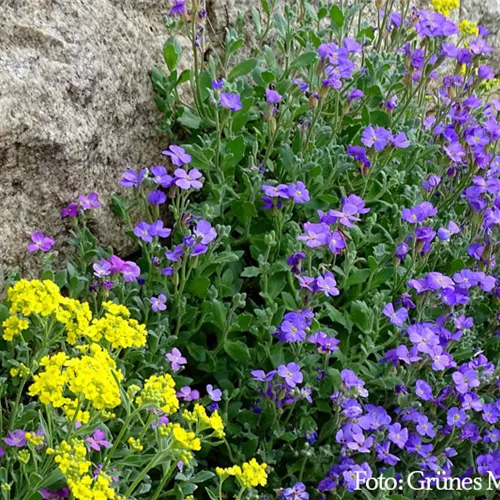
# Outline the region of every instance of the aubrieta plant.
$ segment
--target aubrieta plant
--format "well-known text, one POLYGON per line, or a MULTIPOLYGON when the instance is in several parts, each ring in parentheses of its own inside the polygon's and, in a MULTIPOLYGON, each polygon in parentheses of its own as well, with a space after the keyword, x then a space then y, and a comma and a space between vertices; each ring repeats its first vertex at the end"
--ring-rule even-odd
POLYGON ((463 498, 470 493, 444 490, 446 479, 468 479, 478 485, 473 494, 492 499, 491 478, 500 479, 500 280, 498 275, 500 207, 499 99, 493 98, 498 85, 488 61, 492 51, 486 28, 463 19, 456 23, 448 16, 459 6, 457 0, 434 0, 429 9, 416 10, 406 1, 375 1, 375 14, 368 2, 344 3, 264 0, 253 12, 252 42, 233 29, 227 31, 223 49, 212 48, 204 3, 174 0, 165 23, 170 36, 164 46, 165 69, 153 68, 152 79, 165 138, 164 164, 125 170, 111 204, 138 252, 127 257, 100 246, 91 232, 93 213, 103 206, 98 193, 85 193, 62 209, 76 251, 64 270, 56 270, 56 242, 40 231, 34 232, 27 251, 41 257, 42 279, 27 281, 12 273, 0 313, 2 328, 0 488, 4 499, 222 499, 463 498), (379 477, 392 478, 399 487, 396 492, 367 489, 365 481, 379 477), (413 484, 403 480, 417 470, 413 484))

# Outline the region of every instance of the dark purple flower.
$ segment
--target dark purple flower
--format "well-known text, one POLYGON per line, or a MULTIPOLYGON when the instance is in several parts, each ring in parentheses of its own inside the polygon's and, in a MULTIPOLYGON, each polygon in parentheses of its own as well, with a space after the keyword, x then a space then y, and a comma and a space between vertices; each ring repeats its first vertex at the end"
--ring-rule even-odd
POLYGON ((170 11, 169 12, 169 17, 173 17, 175 15, 182 15, 186 14, 185 0, 173 0, 173 4, 170 11))
POLYGON ((220 79, 214 80, 212 80, 212 89, 215 90, 222 90, 224 83, 224 81, 221 77, 220 79))
POLYGON ((142 169, 138 172, 129 169, 124 172, 121 179, 120 184, 125 187, 132 187, 138 189, 146 173, 146 169, 142 169))
POLYGON ((154 190, 149 193, 147 201, 153 205, 160 205, 166 202, 167 197, 165 193, 163 191, 159 190, 154 190))
POLYGON ((43 500, 61 500, 65 499, 69 497, 69 488, 63 488, 58 490, 50 491, 44 488, 42 488, 37 491, 41 495, 43 500))
POLYGON ((65 207, 61 210, 60 215, 63 217, 76 217, 78 216, 79 208, 78 204, 74 203, 70 203, 65 207))

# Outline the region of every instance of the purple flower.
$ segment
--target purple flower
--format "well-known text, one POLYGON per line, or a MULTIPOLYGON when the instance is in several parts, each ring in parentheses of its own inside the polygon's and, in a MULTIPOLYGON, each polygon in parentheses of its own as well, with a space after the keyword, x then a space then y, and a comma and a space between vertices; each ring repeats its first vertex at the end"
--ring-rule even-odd
POLYGON ((349 203, 344 203, 341 211, 333 210, 329 211, 329 215, 339 218, 339 222, 343 225, 347 227, 353 227, 353 222, 357 222, 361 220, 355 215, 358 213, 358 209, 356 206, 349 203))
POLYGON ((176 169, 174 173, 175 177, 174 184, 184 190, 191 189, 199 189, 203 186, 202 182, 198 180, 203 176, 200 171, 196 169, 191 169, 188 173, 182 169, 176 169))
POLYGON ((398 259, 403 260, 407 255, 409 251, 409 249, 408 245, 404 242, 401 242, 396 248, 394 256, 398 258, 398 259))
POLYGON ((216 231, 208 221, 204 220, 200 220, 197 224, 196 228, 194 228, 193 233, 199 242, 205 245, 209 244, 216 239, 217 235, 216 231))
POLYGON ((120 271, 122 275, 125 282, 131 282, 135 280, 139 277, 141 271, 138 265, 131 261, 127 261, 122 266, 120 271))
POLYGON ((220 96, 220 105, 223 107, 228 109, 232 111, 237 111, 242 109, 242 105, 239 94, 233 93, 226 93, 222 92, 220 96))
POLYGON ((303 382, 303 376, 300 370, 300 366, 297 364, 292 362, 285 365, 279 365, 277 372, 280 377, 284 378, 286 383, 288 387, 293 388, 298 384, 303 382))
POLYGON ((309 495, 306 491, 306 486, 301 482, 297 482, 293 487, 284 489, 280 494, 280 498, 287 500, 309 500, 309 495))
POLYGON ((149 234, 154 237, 167 238, 171 233, 171 229, 167 228, 164 228, 163 223, 163 222, 164 221, 158 220, 151 224, 149 230, 149 234))
POLYGON ((355 160, 360 162, 364 167, 368 168, 372 165, 366 153, 366 149, 364 147, 360 146, 349 145, 347 149, 347 154, 353 157, 355 160))
POLYGON ((464 394, 468 392, 469 388, 474 388, 479 386, 480 382, 477 377, 477 372, 472 369, 466 369, 463 373, 459 371, 453 373, 452 378, 455 384, 457 390, 460 394, 464 394))
POLYGON ((170 159, 173 165, 180 167, 193 161, 191 155, 187 154, 183 148, 179 146, 175 145, 171 145, 168 150, 162 151, 162 154, 170 157, 170 159))
POLYGON ((155 166, 149 168, 153 176, 153 182, 161 186, 162 187, 167 188, 171 186, 173 182, 173 177, 168 174, 164 166, 155 166))
POLYGON ((423 380, 420 379, 416 381, 416 388, 415 392, 417 396, 421 399, 425 401, 434 401, 434 397, 432 393, 432 388, 428 383, 423 380))
POLYGON ((403 449, 408 439, 408 429, 402 427, 400 423, 395 423, 395 424, 388 426, 388 439, 401 449, 403 449))
POLYGON ((391 137, 391 132, 377 125, 374 129, 372 126, 367 126, 364 130, 362 134, 361 141, 365 146, 370 147, 374 146, 377 151, 383 150, 386 146, 391 137))
POLYGON ((451 426, 455 426, 459 428, 464 426, 467 420, 467 416, 465 412, 461 410, 456 407, 453 407, 448 410, 447 415, 447 424, 451 426))
POLYGON ((364 93, 359 89, 355 89, 351 91, 347 98, 348 102, 352 102, 354 100, 364 97, 364 93))
POLYGON ((334 296, 338 296, 340 293, 336 286, 337 284, 334 275, 330 272, 326 272, 324 276, 321 276, 316 279, 316 285, 317 289, 323 292, 327 297, 334 296))
POLYGON ((293 198, 294 202, 301 204, 309 201, 310 199, 309 193, 304 183, 299 181, 295 184, 290 184, 288 187, 288 193, 289 197, 293 198))
POLYGON ((281 101, 282 100, 282 96, 276 91, 271 89, 266 89, 265 93, 266 95, 266 100, 268 104, 273 105, 281 101))
POLYGON ((65 499, 69 497, 69 488, 63 488, 58 490, 50 491, 44 488, 40 488, 42 489, 38 490, 39 494, 41 495, 43 500, 60 500, 65 499))
POLYGON ((130 187, 138 189, 143 180, 146 173, 146 169, 141 169, 138 174, 135 170, 126 170, 123 174, 120 183, 122 186, 130 188, 130 187))
POLYGON ((375 450, 377 454, 377 460, 381 461, 388 465, 393 466, 397 464, 401 460, 397 456, 390 454, 390 442, 384 441, 383 443, 375 445, 375 450))
POLYGON ((207 392, 210 398, 213 402, 217 402, 221 401, 222 397, 222 391, 219 389, 214 389, 212 385, 208 384, 206 387, 207 392))
POLYGON ((83 210, 90 210, 92 209, 101 207, 102 205, 99 200, 99 194, 95 192, 91 192, 88 196, 80 195, 78 199, 83 210))
POLYGON ((153 297, 155 296, 150 297, 151 309, 155 312, 166 310, 167 306, 166 305, 167 297, 163 294, 161 294, 157 297, 153 297))
POLYGON ((252 378, 252 379, 258 381, 263 382, 267 382, 272 380, 278 371, 274 370, 273 370, 266 374, 267 373, 262 370, 253 370, 252 372, 251 370, 252 378))
POLYGON ((404 308, 400 308, 396 312, 392 303, 389 303, 384 306, 383 310, 383 314, 390 319, 390 323, 401 327, 408 318, 408 311, 404 308))
POLYGON ((353 389, 358 396, 365 397, 369 395, 368 391, 364 388, 365 382, 356 376, 355 372, 349 369, 343 369, 341 372, 341 378, 342 382, 347 390, 353 389))
POLYGON ((111 263, 104 259, 103 260, 102 258, 100 263, 94 263, 93 265, 94 275, 99 278, 103 278, 111 274, 113 269, 111 263))
POLYGON ((324 223, 313 223, 307 222, 303 225, 307 235, 301 235, 297 236, 297 240, 305 241, 306 245, 311 248, 316 248, 324 245, 327 243, 327 239, 330 232, 330 229, 328 225, 324 223))
POLYGON ((407 149, 410 145, 410 143, 406 136, 404 132, 401 132, 397 134, 392 136, 390 140, 391 140, 391 144, 395 147, 402 149, 407 149))
POLYGON ((431 217, 437 214, 437 209, 429 202, 422 202, 422 203, 411 208, 410 209, 406 208, 402 210, 402 219, 410 223, 415 224, 421 222, 425 220, 429 217, 431 217))
POLYGON ((194 401, 198 400, 200 396, 199 391, 195 390, 193 390, 188 386, 183 386, 177 394, 177 397, 187 402, 194 401))
POLYGON ((444 146, 444 148, 443 148, 448 156, 452 161, 456 163, 460 163, 464 157, 466 153, 464 151, 461 144, 458 142, 453 142, 448 146, 444 146))
POLYGON ((25 436, 26 432, 23 430, 18 430, 12 431, 8 430, 8 437, 5 437, 4 440, 5 444, 12 447, 16 447, 20 448, 25 446, 27 443, 25 436))
POLYGON ((166 194, 163 191, 159 190, 154 190, 150 192, 148 196, 147 201, 153 205, 159 205, 164 204, 167 198, 166 194))
POLYGON ((214 80, 212 80, 212 89, 215 90, 222 90, 224 83, 224 81, 221 77, 220 79, 214 80))
POLYGON ((140 222, 139 224, 135 226, 133 231, 135 236, 136 236, 142 240, 149 243, 152 242, 153 238, 151 234, 150 233, 150 226, 148 223, 144 222, 140 222))
POLYGON ((78 215, 79 208, 78 204, 74 203, 70 203, 60 211, 60 215, 63 217, 77 217, 78 215))
POLYGON ((32 243, 28 244, 27 248, 29 252, 37 252, 39 251, 44 252, 48 252, 53 247, 54 243, 53 239, 44 235, 44 234, 40 231, 32 233, 31 237, 32 243))
POLYGON ((87 442, 87 447, 96 451, 100 451, 102 446, 103 447, 107 448, 111 447, 111 443, 106 440, 106 434, 103 430, 96 429, 92 435, 92 436, 87 437, 85 441, 87 442))
POLYGON ((493 70, 489 66, 485 65, 481 65, 478 69, 478 78, 480 79, 484 79, 488 80, 493 79, 495 75, 493 70))
POLYGON ((181 367, 187 363, 187 362, 186 358, 182 356, 182 354, 178 349, 174 347, 171 352, 166 354, 166 357, 168 361, 170 361, 172 369, 177 372, 181 367))
POLYGON ((173 17, 175 15, 182 15, 186 14, 185 1, 186 0, 173 0, 173 4, 169 13, 169 17, 173 17))

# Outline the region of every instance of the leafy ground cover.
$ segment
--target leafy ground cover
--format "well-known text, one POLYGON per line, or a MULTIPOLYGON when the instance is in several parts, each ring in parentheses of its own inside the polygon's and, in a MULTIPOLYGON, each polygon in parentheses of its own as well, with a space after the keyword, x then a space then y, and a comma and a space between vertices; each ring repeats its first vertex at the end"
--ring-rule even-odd
POLYGON ((57 268, 55 241, 37 230, 27 248, 44 266, 40 280, 24 280, 14 270, 1 311, 0 482, 4 499, 209 498, 329 499, 334 498, 458 498, 468 493, 436 491, 447 478, 470 478, 479 488, 474 494, 492 498, 495 491, 487 491, 488 477, 500 477, 498 374, 500 171, 497 83, 489 63, 488 29, 463 20, 457 25, 447 16, 458 4, 435 0, 432 10, 418 10, 392 1, 380 6, 374 27, 366 21, 367 4, 285 4, 262 0, 262 15, 254 8, 255 44, 251 48, 237 30, 228 31, 223 50, 209 50, 204 6, 176 0, 166 21, 165 68, 151 71, 166 140, 165 164, 124 171, 111 205, 140 251, 134 256, 123 257, 100 245, 90 231, 93 213, 102 207, 98 193, 83 194, 60 212, 67 221, 74 255, 65 268, 57 268), (422 471, 414 485, 431 484, 430 489, 415 492, 407 482, 398 492, 371 491, 362 485, 372 477, 403 478, 413 471, 422 471), (178 36, 188 37, 194 67, 182 70, 188 58, 178 36))

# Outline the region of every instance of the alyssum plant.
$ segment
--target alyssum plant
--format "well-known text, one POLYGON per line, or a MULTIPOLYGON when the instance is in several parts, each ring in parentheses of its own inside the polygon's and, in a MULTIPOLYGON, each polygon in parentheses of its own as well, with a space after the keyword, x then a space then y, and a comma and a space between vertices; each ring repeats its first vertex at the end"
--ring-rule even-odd
POLYGON ((1 314, 2 325, 0 482, 4 499, 207 498, 331 499, 336 498, 460 498, 464 492, 440 490, 447 478, 471 478, 484 487, 473 494, 494 498, 487 479, 500 477, 500 414, 498 340, 500 284, 498 276, 500 205, 499 100, 492 97, 498 84, 487 61, 492 51, 486 28, 462 19, 457 26, 449 17, 456 0, 434 0, 431 10, 419 10, 393 0, 377 4, 374 27, 367 23, 368 3, 345 4, 266 1, 254 10, 251 40, 230 29, 222 50, 211 49, 204 5, 176 0, 165 23, 170 37, 164 46, 165 69, 153 69, 152 78, 166 139, 164 164, 125 171, 111 205, 139 250, 135 258, 119 256, 98 244, 87 223, 95 210, 102 210, 98 193, 83 195, 60 212, 70 223, 73 260, 58 271, 51 237, 35 231, 27 250, 42 256, 42 280, 24 281, 13 272, 1 314), (369 477, 405 478, 414 470, 433 488, 417 491, 405 482, 398 494, 362 488, 369 477))

